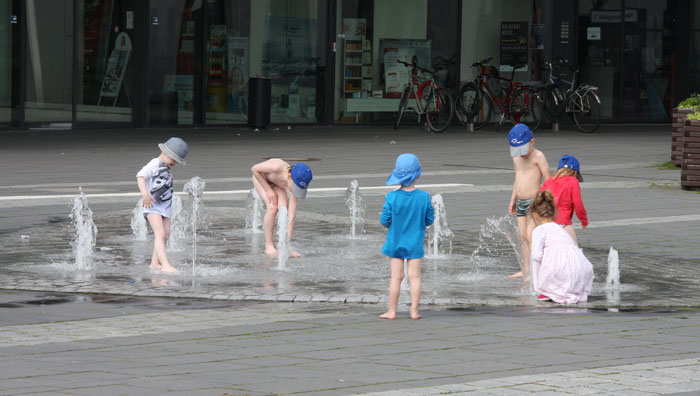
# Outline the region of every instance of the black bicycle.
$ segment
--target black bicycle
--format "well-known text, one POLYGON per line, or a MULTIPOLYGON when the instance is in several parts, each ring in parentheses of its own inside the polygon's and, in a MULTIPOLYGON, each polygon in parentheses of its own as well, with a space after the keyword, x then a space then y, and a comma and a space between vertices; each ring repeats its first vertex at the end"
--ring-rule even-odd
POLYGON ((553 123, 564 113, 569 114, 573 119, 578 129, 586 133, 591 133, 598 129, 600 122, 600 113, 601 101, 597 94, 598 88, 587 84, 579 84, 577 78, 580 68, 576 66, 569 67, 573 74, 572 80, 568 81, 554 76, 553 72, 555 68, 563 67, 566 63, 562 58, 558 58, 551 62, 544 62, 544 68, 550 71, 546 84, 536 90, 537 96, 553 123), (568 89, 564 92, 557 81, 569 85, 568 89))

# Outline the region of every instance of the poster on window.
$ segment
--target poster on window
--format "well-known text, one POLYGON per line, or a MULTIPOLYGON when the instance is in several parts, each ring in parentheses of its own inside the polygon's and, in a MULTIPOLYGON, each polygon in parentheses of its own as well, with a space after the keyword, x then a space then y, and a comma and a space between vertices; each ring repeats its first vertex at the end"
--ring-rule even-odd
MULTIPOLYGON (((117 98, 123 82, 125 72, 130 56, 132 45, 129 37, 124 31, 116 36, 114 49, 110 55, 101 87, 100 91, 98 105, 102 97, 106 97, 117 98)), ((116 105, 116 98, 114 103, 116 105)))
POLYGON ((428 69, 432 69, 431 58, 431 40, 393 39, 380 39, 379 43, 380 65, 384 72, 383 74, 386 98, 400 98, 412 69, 397 62, 399 60, 410 64, 415 56, 418 66, 428 69))
POLYGON ((317 44, 317 19, 277 16, 266 16, 265 21, 265 38, 263 50, 263 57, 262 72, 264 77, 272 78, 275 85, 282 85, 302 87, 316 87, 315 61, 317 44))
POLYGON ((366 35, 366 19, 362 18, 343 18, 343 31, 346 40, 364 40, 366 35))
POLYGON ((528 62, 528 39, 529 35, 528 28, 528 22, 501 22, 500 47, 500 71, 512 71, 513 66, 520 65, 526 65, 526 67, 517 70, 526 71, 528 62))
POLYGON ((227 103, 228 107, 227 112, 232 113, 247 112, 246 107, 247 100, 249 69, 249 37, 229 36, 227 39, 228 50, 227 69, 227 81, 228 99, 227 103))

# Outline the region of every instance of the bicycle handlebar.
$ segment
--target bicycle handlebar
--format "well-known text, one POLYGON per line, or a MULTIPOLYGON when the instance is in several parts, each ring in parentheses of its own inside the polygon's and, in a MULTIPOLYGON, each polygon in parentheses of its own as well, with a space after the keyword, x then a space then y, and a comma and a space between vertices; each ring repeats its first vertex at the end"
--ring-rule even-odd
POLYGON ((406 67, 413 67, 419 70, 427 73, 434 74, 434 72, 432 71, 421 67, 416 64, 414 64, 402 61, 397 59, 397 63, 403 64, 406 67))
POLYGON ((478 67, 489 63, 493 58, 494 57, 491 57, 487 58, 478 60, 471 65, 473 67, 478 67))

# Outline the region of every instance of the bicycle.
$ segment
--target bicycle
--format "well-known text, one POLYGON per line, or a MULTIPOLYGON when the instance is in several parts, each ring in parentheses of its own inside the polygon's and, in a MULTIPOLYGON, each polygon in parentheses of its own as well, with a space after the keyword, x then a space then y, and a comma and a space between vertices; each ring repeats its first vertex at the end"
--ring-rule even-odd
POLYGON ((543 111, 542 104, 537 98, 533 89, 520 82, 514 80, 515 71, 527 65, 517 65, 513 67, 511 79, 499 76, 493 67, 491 73, 479 71, 493 59, 491 58, 475 61, 472 65, 475 76, 474 80, 463 85, 460 89, 457 100, 459 111, 463 114, 459 117, 461 121, 472 119, 475 129, 479 129, 483 127, 490 121, 493 114, 494 103, 502 113, 500 119, 496 126, 497 131, 508 117, 513 124, 520 123, 526 124, 532 131, 536 130, 541 123, 543 111), (495 80, 506 83, 492 89, 490 82, 495 80), (499 96, 492 91, 499 89, 499 96))
POLYGON ((419 115, 425 114, 427 123, 430 130, 436 133, 442 132, 448 127, 452 120, 454 113, 453 99, 447 90, 439 88, 435 80, 435 72, 423 68, 418 66, 416 61, 410 63, 397 60, 398 63, 402 64, 406 67, 412 67, 408 82, 405 86, 399 103, 398 114, 397 118, 394 124, 394 129, 397 129, 404 114, 408 107, 408 102, 410 98, 414 99, 415 107, 410 108, 419 115), (417 73, 419 70, 429 75, 429 79, 419 84, 417 73))
POLYGON ((563 67, 565 63, 564 59, 558 58, 551 62, 545 62, 544 68, 549 70, 549 77, 545 85, 537 89, 539 101, 544 104, 545 109, 553 120, 557 120, 564 112, 570 115, 573 119, 578 129, 583 132, 587 133, 591 133, 598 129, 600 122, 600 110, 601 102, 599 97, 596 92, 599 88, 586 84, 582 84, 578 85, 577 78, 580 68, 577 66, 569 67, 573 74, 571 82, 566 80, 553 76, 554 67, 563 67), (568 84, 570 88, 563 92, 557 81, 568 84))

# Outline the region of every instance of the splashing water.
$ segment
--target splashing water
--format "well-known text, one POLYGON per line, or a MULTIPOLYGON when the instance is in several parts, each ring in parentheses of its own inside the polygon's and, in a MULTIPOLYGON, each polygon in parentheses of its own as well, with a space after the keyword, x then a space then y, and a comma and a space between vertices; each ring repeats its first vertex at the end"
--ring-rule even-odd
POLYGON ((606 288, 620 290, 620 280, 619 261, 619 257, 618 252, 611 246, 608 257, 608 271, 606 281, 606 288))
POLYGON ((196 176, 184 185, 183 191, 188 194, 191 200, 192 207, 189 213, 189 225, 192 237, 192 274, 196 274, 197 244, 197 232, 198 222, 204 222, 205 218, 204 207, 202 203, 202 198, 206 182, 201 178, 196 176))
POLYGON ((177 195, 173 195, 171 202, 171 225, 170 236, 167 243, 167 249, 175 251, 180 251, 184 250, 184 242, 187 238, 187 229, 188 225, 186 215, 182 209, 182 199, 177 195))
POLYGON ((246 205, 246 221, 245 230, 246 232, 255 234, 263 232, 263 220, 265 212, 263 201, 255 188, 252 188, 247 198, 246 205))
POLYGON ((349 210, 350 214, 351 227, 350 232, 350 237, 355 238, 365 233, 364 226, 365 222, 364 218, 364 214, 366 206, 362 196, 359 190, 359 185, 357 180, 352 180, 350 185, 346 191, 345 196, 345 203, 349 210))
POLYGON ((132 215, 130 224, 132 232, 135 240, 140 241, 146 241, 147 239, 148 230, 147 223, 142 211, 142 200, 140 199, 135 207, 132 211, 132 215))
POLYGON ((80 188, 80 194, 73 198, 72 209, 70 216, 74 223, 75 229, 75 236, 71 243, 75 262, 75 270, 88 270, 93 267, 92 256, 96 242, 97 228, 93 221, 93 211, 89 208, 86 196, 80 188))
POLYGON ((483 253, 492 254, 490 245, 495 245, 496 238, 500 235, 504 236, 514 252, 521 271, 523 267, 523 256, 521 248, 520 236, 518 228, 512 216, 507 215, 497 218, 490 217, 486 219, 486 223, 480 226, 479 245, 471 254, 470 261, 472 263, 474 272, 480 273, 480 257, 483 253))
POLYGON ((278 211, 276 233, 278 241, 277 247, 278 261, 278 269, 285 269, 287 260, 290 254, 290 250, 288 236, 288 221, 289 223, 287 207, 283 206, 280 206, 278 211))
POLYGON ((443 197, 439 194, 435 194, 431 200, 432 205, 434 209, 434 215, 435 219, 433 224, 428 229, 428 251, 426 255, 427 258, 447 258, 451 255, 452 249, 452 240, 454 236, 453 232, 448 228, 447 217, 443 197))

